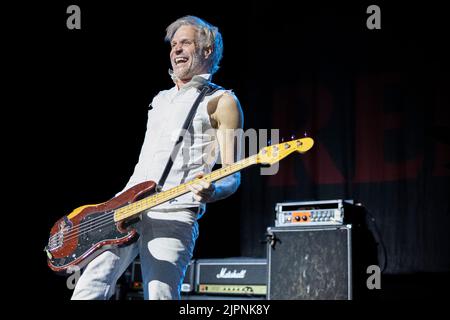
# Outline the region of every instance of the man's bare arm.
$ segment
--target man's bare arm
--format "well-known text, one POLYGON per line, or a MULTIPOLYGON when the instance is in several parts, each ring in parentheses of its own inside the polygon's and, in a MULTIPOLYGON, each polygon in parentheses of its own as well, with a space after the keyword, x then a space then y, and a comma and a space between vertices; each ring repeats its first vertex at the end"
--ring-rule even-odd
MULTIPOLYGON (((210 117, 217 123, 217 135, 221 158, 223 168, 241 159, 240 149, 238 143, 242 139, 241 130, 237 130, 243 128, 243 115, 241 107, 236 97, 228 93, 224 93, 221 97, 218 102, 216 110, 210 117)), ((191 190, 194 194, 194 199, 201 202, 213 202, 227 197, 234 193, 238 188, 240 184, 240 173, 238 172, 213 183, 210 183, 205 181, 201 181, 197 184, 193 185, 191 190)))

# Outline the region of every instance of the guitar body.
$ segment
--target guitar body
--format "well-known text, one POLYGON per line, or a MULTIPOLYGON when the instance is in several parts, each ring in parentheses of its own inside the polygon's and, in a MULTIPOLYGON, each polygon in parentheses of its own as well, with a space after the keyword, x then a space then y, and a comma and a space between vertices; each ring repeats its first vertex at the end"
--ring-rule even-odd
POLYGON ((77 208, 68 215, 63 217, 57 221, 51 229, 50 234, 49 243, 45 250, 48 257, 48 264, 51 269, 57 272, 71 272, 71 267, 77 266, 81 268, 98 255, 112 247, 122 246, 128 244, 137 239, 138 235, 136 230, 131 226, 133 221, 129 220, 114 222, 114 211, 119 208, 127 205, 150 195, 155 192, 156 183, 152 181, 146 181, 133 187, 116 197, 104 203, 91 205, 87 205, 77 208))

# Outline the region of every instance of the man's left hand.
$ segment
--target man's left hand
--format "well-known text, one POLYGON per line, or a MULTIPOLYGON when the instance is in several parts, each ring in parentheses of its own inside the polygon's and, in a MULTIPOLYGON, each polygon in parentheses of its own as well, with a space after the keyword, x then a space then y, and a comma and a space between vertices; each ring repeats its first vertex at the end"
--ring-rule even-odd
POLYGON ((214 183, 211 183, 201 179, 202 176, 203 178, 204 173, 201 173, 197 175, 198 180, 194 183, 188 186, 188 188, 192 191, 193 195, 193 198, 197 201, 204 203, 211 201, 214 195, 216 189, 214 183))

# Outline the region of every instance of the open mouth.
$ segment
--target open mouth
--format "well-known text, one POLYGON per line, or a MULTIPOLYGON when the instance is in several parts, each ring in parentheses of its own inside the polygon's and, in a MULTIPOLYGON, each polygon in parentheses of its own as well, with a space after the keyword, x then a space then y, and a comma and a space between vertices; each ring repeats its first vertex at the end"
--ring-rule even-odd
POLYGON ((174 59, 175 65, 180 65, 185 63, 189 60, 188 59, 187 57, 178 57, 174 59))

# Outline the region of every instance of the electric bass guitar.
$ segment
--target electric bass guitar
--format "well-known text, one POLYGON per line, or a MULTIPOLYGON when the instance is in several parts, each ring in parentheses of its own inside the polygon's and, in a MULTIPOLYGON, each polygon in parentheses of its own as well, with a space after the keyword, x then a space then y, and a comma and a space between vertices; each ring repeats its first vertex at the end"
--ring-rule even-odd
POLYGON ((303 153, 311 149, 314 143, 313 139, 307 137, 262 148, 259 153, 212 172, 208 174, 167 190, 158 192, 156 183, 152 181, 147 181, 136 185, 114 198, 104 203, 81 206, 57 221, 51 229, 48 243, 44 250, 47 255, 48 266, 54 271, 60 273, 71 273, 75 267, 81 268, 94 258, 104 251, 116 246, 124 246, 134 241, 138 235, 133 223, 139 220, 139 215, 144 211, 187 193, 190 192, 189 186, 195 183, 200 179, 210 182, 218 180, 255 164, 271 165, 279 161, 295 151, 303 153))

